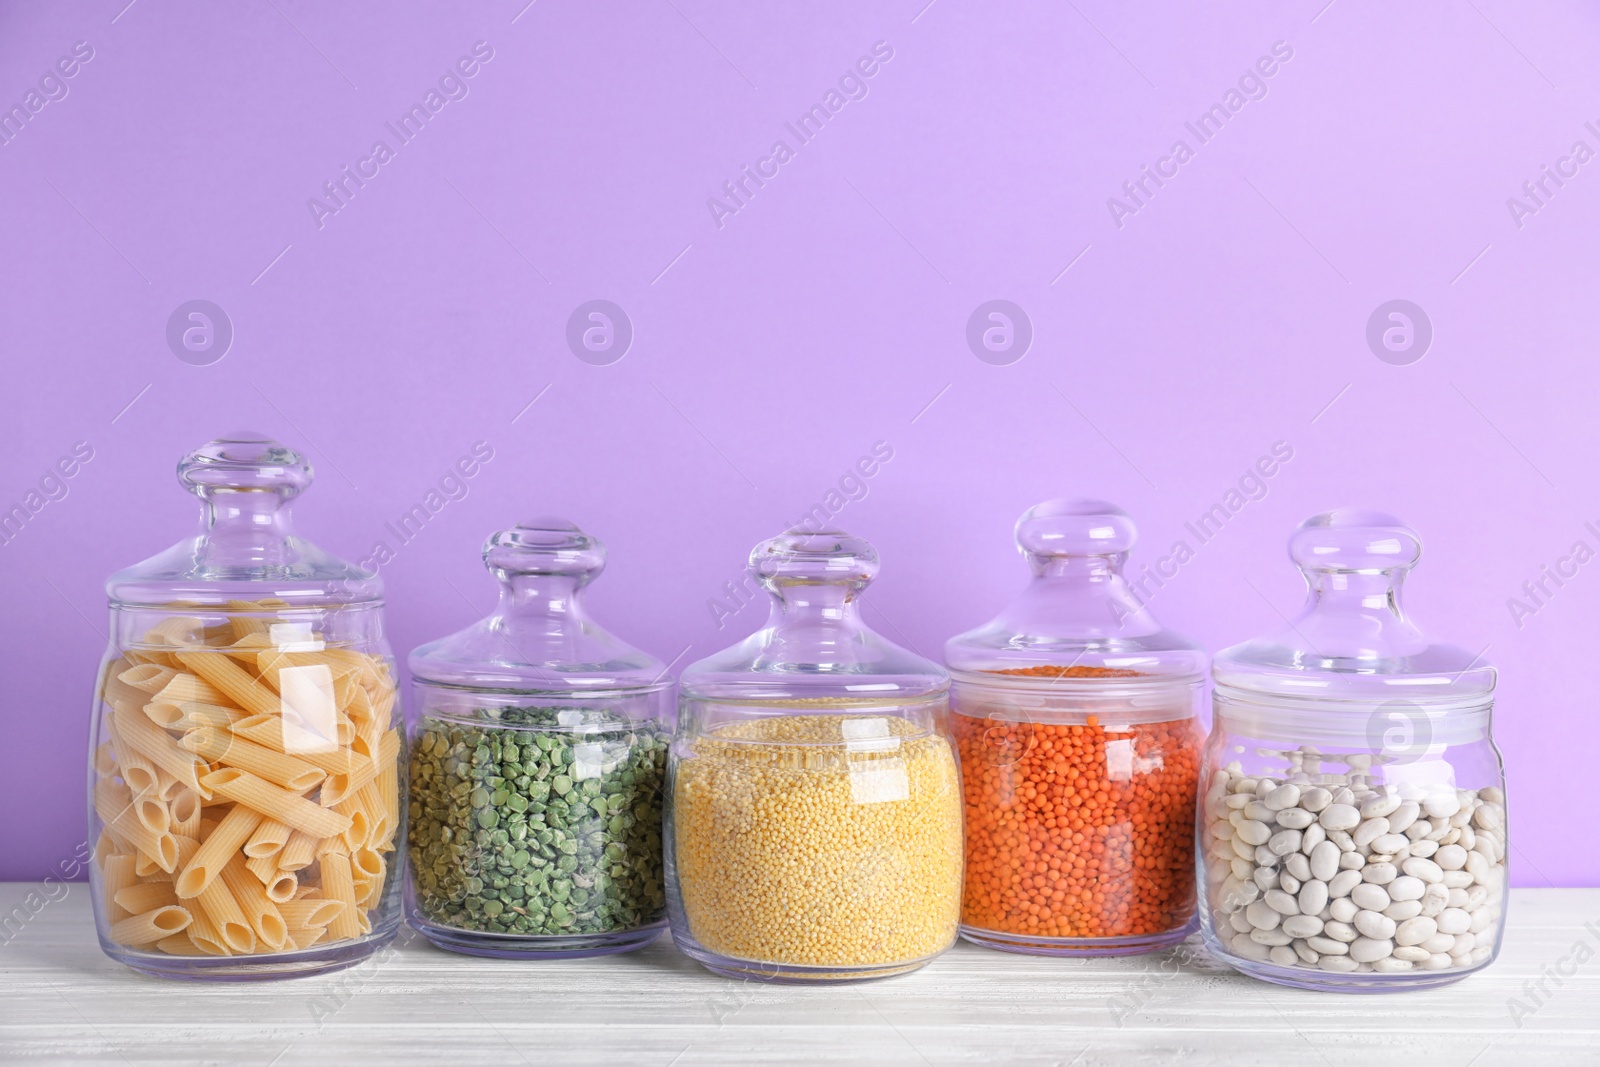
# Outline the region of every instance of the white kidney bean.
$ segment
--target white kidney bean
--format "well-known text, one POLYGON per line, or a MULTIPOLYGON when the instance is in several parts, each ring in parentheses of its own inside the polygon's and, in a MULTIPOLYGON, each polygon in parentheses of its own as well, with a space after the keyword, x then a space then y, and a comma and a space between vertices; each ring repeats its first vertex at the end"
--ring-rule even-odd
POLYGON ((1347 896, 1331 900, 1327 907, 1330 918, 1341 922, 1350 923, 1360 908, 1347 896))
POLYGON ((1378 836, 1370 843, 1373 853, 1395 854, 1409 847, 1410 841, 1402 834, 1390 832, 1378 836))
POLYGON ((1407 874, 1396 878, 1385 888, 1392 901, 1408 901, 1421 900, 1426 891, 1427 884, 1420 878, 1407 874))
POLYGON ((1350 831, 1361 823, 1360 812, 1349 803, 1332 803, 1319 814, 1318 821, 1326 831, 1350 831))
MULTIPOLYGON (((1330 896, 1334 898, 1345 898, 1350 896, 1354 888, 1363 884, 1359 870, 1340 870, 1328 880, 1330 896)), ((1313 866, 1314 874, 1317 869, 1313 866)))
POLYGON ((1444 872, 1439 865, 1431 859, 1413 856, 1405 861, 1403 869, 1406 874, 1430 883, 1443 881, 1444 872))
POLYGON ((1242 819, 1235 829, 1234 834, 1235 838, 1250 847, 1248 855, 1253 856, 1255 846, 1267 844, 1272 835, 1272 831, 1266 823, 1248 819, 1242 819))
POLYGON ((1363 910, 1357 913, 1353 924, 1356 930, 1366 937, 1377 939, 1388 939, 1395 935, 1398 923, 1379 912, 1363 910))
POLYGON ((1351 835, 1353 842, 1358 850, 1369 850, 1373 841, 1389 832, 1389 824, 1386 818, 1379 817, 1364 820, 1351 835))
POLYGON ((1314 877, 1326 881, 1333 879, 1339 872, 1338 864, 1340 852, 1337 846, 1330 841, 1324 840, 1313 849, 1309 859, 1309 869, 1314 877))
POLYGON ((1403 834, 1417 819, 1420 813, 1420 807, 1414 800, 1408 799, 1398 805, 1392 814, 1388 815, 1391 832, 1399 834, 1403 834))
POLYGON ((1280 966, 1296 966, 1299 962, 1299 958, 1294 949, 1288 946, 1274 946, 1269 953, 1269 961, 1280 966))
POLYGON ((1298 830, 1303 830, 1315 823, 1316 816, 1311 813, 1299 808, 1287 808, 1277 812, 1275 819, 1278 826, 1298 830))
POLYGON ((1322 933, 1325 923, 1314 915, 1301 914, 1287 917, 1283 920, 1281 927, 1283 932, 1292 938, 1301 939, 1312 937, 1322 933))
POLYGON ((1297 852, 1285 857, 1283 864, 1285 870, 1296 879, 1303 883, 1313 877, 1310 868, 1309 860, 1304 854, 1297 852))
POLYGON ((1420 900, 1412 900, 1396 901, 1383 911, 1384 915, 1398 922, 1409 919, 1421 913, 1422 907, 1420 900))
POLYGON ((1332 956, 1324 956, 1318 964, 1319 968, 1325 971, 1340 973, 1350 973, 1359 970, 1359 965, 1347 956, 1336 955, 1332 956))
POLYGON ((1441 952, 1450 953, 1454 951, 1456 946, 1456 936, 1442 933, 1437 933, 1418 946, 1426 953, 1430 955, 1441 952))
POLYGON ((1264 894, 1263 901, 1273 910, 1283 915, 1289 915, 1298 914, 1300 910, 1295 897, 1283 889, 1271 889, 1264 894))
POLYGON ((1389 956, 1395 946, 1390 940, 1381 938, 1361 937, 1350 945, 1350 958, 1358 963, 1371 963, 1389 956))
POLYGON ((1395 959, 1419 963, 1426 961, 1431 954, 1424 948, 1417 946, 1396 946, 1393 955, 1395 959))
POLYGON ((1448 792, 1440 792, 1431 794, 1423 801, 1423 809, 1431 819, 1448 819, 1457 814, 1461 809, 1461 802, 1453 790, 1448 792))
POLYGON ((1299 786, 1291 783, 1285 783, 1274 788, 1266 794, 1263 803, 1267 807, 1275 812, 1294 807, 1298 804, 1301 796, 1301 790, 1299 786))
MULTIPOLYGON (((1308 938, 1306 942, 1308 947, 1325 957, 1327 956, 1344 955, 1348 953, 1348 943, 1343 941, 1334 939, 1330 936, 1320 935, 1308 938)), ((1352 933, 1351 942, 1355 939, 1352 933)))
POLYGON ((1387 816, 1397 810, 1403 801, 1397 793, 1376 794, 1365 800, 1360 808, 1360 813, 1364 820, 1387 816))
POLYGON ((1245 914, 1252 927, 1258 929, 1271 929, 1276 927, 1281 921, 1283 913, 1273 908, 1265 901, 1256 901, 1246 907, 1245 914))
POLYGON ((1467 911, 1457 908, 1446 908, 1436 917, 1437 929, 1439 933, 1453 935, 1467 933, 1471 925, 1472 917, 1467 911))
POLYGON ((1367 864, 1362 869, 1363 881, 1379 885, 1386 885, 1394 880, 1398 875, 1398 871, 1394 864, 1381 862, 1367 864))
POLYGON ((1439 931, 1434 919, 1418 915, 1406 920, 1398 925, 1394 937, 1397 944, 1406 945, 1418 945, 1435 935, 1439 931))
POLYGON ((1384 887, 1367 882, 1363 882, 1353 888, 1350 892, 1350 898, 1362 909, 1378 912, 1389 906, 1392 901, 1384 887))
POLYGON ((1313 879, 1304 883, 1297 895, 1299 910, 1303 915, 1317 915, 1329 904, 1328 886, 1325 882, 1313 879))

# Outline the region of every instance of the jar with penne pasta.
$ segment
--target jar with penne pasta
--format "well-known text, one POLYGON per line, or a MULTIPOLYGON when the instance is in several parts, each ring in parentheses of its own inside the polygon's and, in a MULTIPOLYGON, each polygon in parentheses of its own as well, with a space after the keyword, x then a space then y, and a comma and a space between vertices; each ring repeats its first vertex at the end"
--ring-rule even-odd
POLYGON ((201 533, 108 580, 112 638, 95 690, 89 771, 93 896, 101 943, 108 955, 144 973, 180 978, 236 980, 316 973, 358 963, 393 937, 399 927, 399 852, 404 823, 402 737, 393 660, 384 636, 380 579, 301 540, 290 528, 289 502, 311 483, 312 468, 298 453, 260 435, 238 434, 214 440, 183 458, 178 480, 205 505, 201 533))
POLYGON ((568 958, 621 952, 645 946, 666 928, 661 810, 675 688, 664 663, 605 632, 587 612, 582 591, 602 570, 606 554, 600 542, 563 519, 541 519, 491 535, 484 548, 484 563, 502 586, 497 610, 474 626, 416 649, 409 658, 417 715, 410 746, 408 919, 434 944, 456 952, 502 958, 568 958))

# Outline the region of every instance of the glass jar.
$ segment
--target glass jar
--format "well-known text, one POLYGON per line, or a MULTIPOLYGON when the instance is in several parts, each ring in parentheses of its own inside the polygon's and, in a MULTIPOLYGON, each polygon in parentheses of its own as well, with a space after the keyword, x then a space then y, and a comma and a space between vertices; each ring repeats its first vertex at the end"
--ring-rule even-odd
POLYGON ((186 456, 178 467, 178 481, 204 503, 203 532, 109 579, 111 638, 96 688, 90 744, 90 840, 96 842, 91 879, 100 942, 108 955, 144 973, 179 978, 249 979, 315 973, 358 963, 394 936, 400 920, 393 845, 402 829, 400 731, 392 661, 384 632, 379 578, 321 551, 292 533, 289 502, 311 484, 312 468, 298 453, 258 434, 237 434, 212 441, 186 456))
POLYGON ((674 940, 683 952, 724 976, 769 980, 822 981, 881 977, 915 970, 954 943, 959 916, 962 859, 959 775, 943 723, 948 709, 948 677, 940 667, 886 641, 863 624, 859 597, 879 569, 873 546, 841 532, 795 530, 757 545, 750 558, 752 576, 774 597, 767 625, 741 643, 687 668, 682 676, 681 716, 670 759, 667 829, 669 906, 674 940))
POLYGON ((1280 633, 1222 651, 1214 663, 1214 724, 1207 746, 1200 822, 1203 935, 1212 952, 1245 974, 1283 985, 1350 992, 1389 992, 1447 984, 1490 964, 1498 951, 1504 923, 1507 837, 1503 769, 1489 731, 1496 671, 1478 656, 1429 640, 1401 610, 1401 582, 1422 554, 1419 536, 1392 515, 1339 509, 1307 519, 1290 539, 1289 554, 1305 575, 1310 594, 1303 613, 1280 633))
POLYGON ((503 958, 554 958, 602 955, 636 949, 655 939, 666 927, 661 813, 673 706, 673 684, 663 663, 608 634, 586 612, 582 592, 606 564, 602 543, 565 520, 544 518, 492 535, 484 545, 483 560, 502 588, 494 613, 465 630, 415 649, 408 660, 417 712, 410 750, 408 919, 435 945, 462 953, 503 958))
POLYGON ((1100 500, 1057 500, 1035 506, 1018 519, 1016 541, 1034 576, 1021 595, 992 622, 948 641, 945 655, 953 677, 951 731, 957 744, 963 782, 966 846, 962 936, 990 948, 1046 955, 1113 955, 1153 951, 1180 941, 1195 929, 1194 814, 1200 763, 1200 735, 1195 723, 1206 663, 1202 649, 1157 624, 1121 575, 1137 531, 1125 511, 1100 500))

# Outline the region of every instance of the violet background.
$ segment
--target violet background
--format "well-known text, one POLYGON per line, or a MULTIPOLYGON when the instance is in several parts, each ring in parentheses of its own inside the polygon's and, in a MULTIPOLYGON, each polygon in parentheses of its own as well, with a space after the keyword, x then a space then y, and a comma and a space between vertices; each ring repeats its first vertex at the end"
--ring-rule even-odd
POLYGON ((529 516, 564 513, 607 542, 612 560, 590 601, 612 630, 680 666, 744 636, 763 614, 749 606, 719 628, 707 603, 740 575, 748 548, 803 515, 879 440, 895 454, 836 521, 876 542, 884 561, 867 616, 891 638, 938 658, 945 638, 991 617, 1026 577, 1009 532, 1021 510, 1051 496, 1098 495, 1120 502, 1142 527, 1132 566, 1153 562, 1277 440, 1295 456, 1152 601, 1158 616, 1214 650, 1280 625, 1303 598, 1284 540, 1306 515, 1347 503, 1396 511, 1424 534, 1427 554, 1407 590, 1416 617, 1435 634, 1485 654, 1503 670, 1496 730, 1510 772, 1517 885, 1600 885, 1600 856, 1577 808, 1600 737, 1591 694, 1600 564, 1590 563, 1519 629, 1506 602, 1600 520, 1593 321, 1600 162, 1591 162, 1519 229, 1505 202, 1600 123, 1596 10, 1570 2, 1110 4, 980 4, 967 0, 788 5, 680 0, 600 5, 548 0, 434 6, 275 0, 223 5, 114 0, 0 8, 0 104, 10 107, 78 40, 95 56, 0 153, 6 280, 0 291, 6 385, 0 507, 10 507, 80 439, 95 456, 0 554, 4 574, 0 878, 42 877, 83 838, 84 750, 90 682, 104 643, 104 576, 190 533, 197 507, 172 478, 181 454, 229 428, 260 428, 309 453, 319 481, 296 509, 300 532, 356 560, 479 439, 496 457, 385 569, 396 652, 470 623, 494 602, 477 553, 486 534, 529 516), (320 230, 305 203, 480 40, 495 58, 320 230), (1279 40, 1294 58, 1120 230, 1105 203, 1177 138, 1279 40), (878 40, 894 58, 720 230, 706 201, 757 159, 878 40), (637 333, 627 357, 608 367, 580 362, 563 340, 569 313, 595 297, 621 304, 637 333), (995 297, 1016 301, 1033 321, 1032 350, 1009 367, 980 362, 963 339, 972 309, 995 297), (164 341, 168 315, 195 297, 219 303, 236 330, 230 352, 210 367, 181 363, 164 341), (1367 316, 1393 297, 1420 303, 1436 333, 1420 363, 1388 366, 1364 342, 1367 316))

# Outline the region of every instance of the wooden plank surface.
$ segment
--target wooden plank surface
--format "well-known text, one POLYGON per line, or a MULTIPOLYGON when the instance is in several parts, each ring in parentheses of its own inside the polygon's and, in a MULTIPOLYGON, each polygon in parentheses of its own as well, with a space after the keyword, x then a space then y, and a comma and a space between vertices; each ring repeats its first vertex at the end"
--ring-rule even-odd
MULTIPOLYGON (((1192 951, 1120 959, 1056 960, 994 952, 963 943, 919 973, 873 983, 819 988, 765 985, 721 979, 676 953, 667 938, 640 952, 598 960, 515 963, 449 955, 412 936, 383 957, 338 974, 270 983, 220 984, 176 983, 143 977, 103 957, 94 935, 85 885, 71 885, 65 896, 0 932, 0 1064, 252 1065, 479 1064, 728 1064, 815 1063, 1087 1065, 1105 1063, 1406 1065, 1600 1064, 1600 889, 1525 889, 1513 891, 1506 947, 1492 968, 1445 989, 1390 996, 1357 996, 1295 991, 1248 980, 1192 951), (1524 987, 1544 975, 1546 996, 1524 987), (1512 997, 1533 1010, 1514 1019, 1512 997)), ((0 917, 11 914, 37 886, 2 884, 0 917)))

